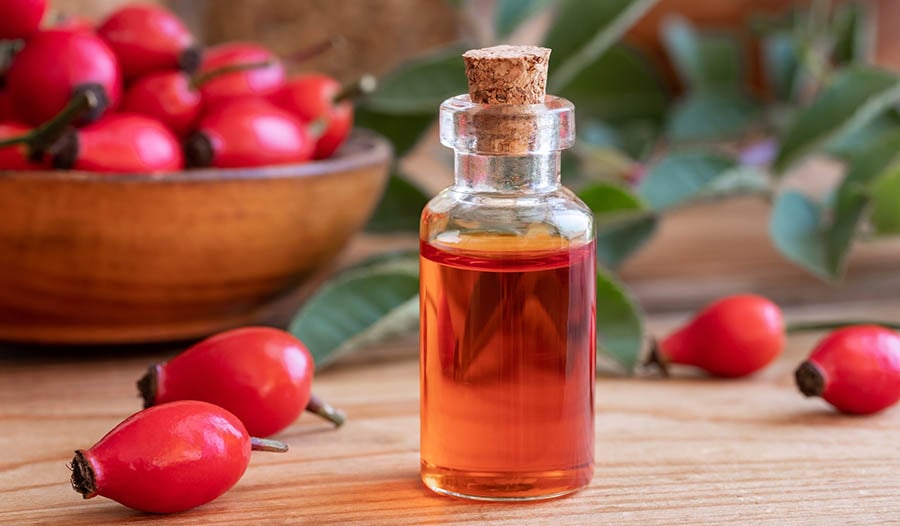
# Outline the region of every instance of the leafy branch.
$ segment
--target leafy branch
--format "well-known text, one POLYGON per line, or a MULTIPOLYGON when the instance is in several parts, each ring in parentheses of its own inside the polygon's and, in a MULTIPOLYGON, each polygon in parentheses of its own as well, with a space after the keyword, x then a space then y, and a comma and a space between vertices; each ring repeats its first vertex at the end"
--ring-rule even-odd
MULTIPOLYGON (((654 0, 496 0, 494 34, 505 39, 537 15, 549 16, 551 23, 541 43, 552 48, 550 90, 573 101, 578 111, 579 143, 563 156, 563 179, 596 214, 598 261, 613 270, 649 241, 668 212, 697 202, 753 194, 773 202, 769 228, 773 243, 785 258, 825 280, 839 280, 855 240, 864 232, 886 235, 900 233, 900 115, 895 108, 900 100, 900 76, 871 66, 870 16, 865 2, 813 2, 809 9, 752 17, 744 31, 716 32, 699 29, 685 18, 669 18, 658 30, 681 89, 671 86, 645 53, 622 40, 630 26, 654 4, 654 0), (845 176, 826 202, 817 202, 795 190, 782 189, 784 176, 807 157, 826 154, 846 164, 845 176), (748 88, 746 33, 758 38, 764 86, 748 88)), ((339 274, 302 309, 292 327, 323 364, 367 342, 413 326, 417 276, 408 268, 403 273, 383 262, 339 274)), ((460 51, 475 44, 463 42, 405 64, 383 79, 378 90, 360 103, 356 121, 385 135, 394 143, 398 158, 406 154, 433 124, 437 108, 444 98, 467 91, 460 51)), ((598 347, 628 371, 633 368, 644 342, 641 310, 608 269, 598 275, 598 347)), ((419 215, 429 196, 396 169, 368 231, 382 233, 417 231, 419 215)))

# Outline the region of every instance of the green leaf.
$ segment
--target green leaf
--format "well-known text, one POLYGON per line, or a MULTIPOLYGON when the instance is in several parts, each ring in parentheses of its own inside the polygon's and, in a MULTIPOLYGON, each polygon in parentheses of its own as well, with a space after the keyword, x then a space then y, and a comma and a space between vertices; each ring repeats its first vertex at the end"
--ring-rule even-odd
POLYGON ((693 91, 702 91, 725 92, 739 90, 743 84, 743 63, 740 45, 733 36, 722 34, 701 34, 683 17, 672 17, 664 21, 662 28, 663 41, 682 82, 693 91))
POLYGON ((850 133, 843 134, 826 144, 823 148, 824 152, 839 159, 849 160, 857 156, 859 152, 869 147, 873 142, 877 142, 881 137, 900 127, 900 117, 894 109, 877 117, 862 127, 850 133))
POLYGON ((877 234, 886 235, 900 234, 900 169, 895 168, 881 178, 872 187, 872 207, 869 219, 877 234))
POLYGON ((651 7, 655 4, 657 0, 604 0, 600 2, 593 0, 562 0, 558 8, 556 17, 545 38, 544 45, 553 49, 549 79, 551 93, 559 93, 585 69, 621 38, 630 26, 651 7))
POLYGON ((695 199, 711 199, 719 197, 731 197, 739 195, 768 193, 770 189, 770 183, 767 174, 757 167, 745 166, 736 166, 720 175, 705 186, 701 191, 697 193, 695 199))
POLYGON ((838 64, 859 63, 867 62, 873 55, 875 29, 869 6, 856 2, 848 2, 836 7, 831 33, 836 36, 831 58, 838 64))
POLYGON ((596 250, 599 264, 615 268, 650 239, 655 231, 658 221, 656 214, 649 210, 639 197, 620 186, 608 183, 597 183, 581 191, 578 196, 591 208, 595 215, 596 237, 596 250))
POLYGON ((846 175, 837 189, 829 208, 824 209, 830 212, 823 215, 822 221, 824 225, 823 239, 825 256, 825 266, 831 279, 840 277, 844 271, 846 258, 850 251, 862 220, 872 201, 869 190, 870 183, 880 177, 900 160, 900 130, 895 130, 892 134, 883 136, 877 141, 872 143, 853 157, 848 167, 846 175))
POLYGON ((385 136, 393 145, 396 158, 400 158, 416 145, 423 134, 435 120, 435 112, 424 114, 396 114, 384 113, 374 110, 363 105, 356 109, 355 117, 355 125, 373 130, 385 136))
POLYGON ((325 284, 305 305, 292 320, 289 331, 306 345, 312 355, 317 366, 322 367, 363 346, 413 331, 417 325, 419 312, 418 297, 419 288, 417 259, 402 258, 346 272, 325 284))
POLYGON ((855 197, 863 193, 867 205, 871 201, 870 223, 878 234, 894 234, 900 232, 900 129, 895 128, 878 139, 855 155, 847 171, 847 175, 839 188, 838 195, 842 195, 842 190, 853 192, 855 197))
POLYGON ((390 177, 383 195, 366 227, 366 231, 380 233, 407 232, 418 232, 420 219, 423 209, 430 198, 418 187, 397 173, 393 173, 390 177))
POLYGON ((896 207, 900 193, 893 194, 880 187, 880 183, 891 179, 892 174, 900 174, 896 169, 900 163, 900 130, 894 130, 861 150, 852 158, 845 177, 828 203, 821 205, 812 202, 801 194, 792 191, 781 195, 776 202, 770 226, 771 235, 780 251, 790 259, 825 279, 838 279, 843 272, 846 260, 861 222, 868 207, 873 204, 873 213, 870 219, 874 218, 880 200, 885 199, 890 218, 896 218, 896 207))
POLYGON ((619 282, 607 270, 600 268, 597 277, 597 303, 596 326, 598 341, 598 350, 612 357, 629 372, 633 371, 642 350, 645 337, 643 322, 643 314, 639 306, 628 294, 619 282))
POLYGON ((633 50, 621 45, 613 47, 580 70, 574 78, 556 93, 574 102, 580 116, 599 118, 614 124, 639 119, 658 121, 663 117, 667 108, 668 95, 657 72, 649 66, 645 59, 633 50))
POLYGON ((717 179, 725 175, 737 165, 733 159, 720 154, 700 151, 681 151, 669 153, 650 168, 639 186, 638 193, 654 210, 663 210, 678 206, 702 196, 717 179))
POLYGON ((820 206, 799 192, 793 191, 783 192, 776 198, 770 222, 770 235, 778 249, 784 256, 823 279, 832 279, 836 272, 826 261, 824 236, 821 224, 822 210, 820 206))
POLYGON ((460 48, 444 48, 435 53, 408 63, 395 70, 381 81, 377 90, 366 98, 366 107, 383 113, 420 114, 430 114, 435 115, 440 104, 447 98, 467 92, 467 83, 464 64, 460 48))
POLYGON ((596 214, 603 214, 613 212, 632 210, 645 210, 646 207, 639 197, 630 192, 625 187, 610 183, 597 183, 584 189, 578 193, 578 197, 596 214))
POLYGON ((596 146, 581 142, 576 145, 576 151, 580 160, 579 169, 581 179, 586 180, 626 181, 639 169, 639 165, 629 157, 615 147, 607 146, 596 146))
POLYGON ((718 93, 701 91, 690 95, 678 102, 670 116, 667 128, 668 137, 674 141, 694 141, 725 140, 738 137, 744 134, 757 123, 759 115, 759 106, 749 97, 736 93, 718 93))
POLYGON ((659 219, 657 215, 646 211, 626 212, 598 216, 595 222, 596 226, 596 250, 599 263, 612 268, 616 268, 650 240, 653 236, 658 226, 659 219))
POLYGON ((761 42, 761 57, 767 82, 780 100, 788 100, 793 94, 800 66, 799 53, 795 41, 794 36, 790 31, 782 30, 767 35, 761 42))
POLYGON ((532 17, 552 4, 554 0, 498 0, 495 9, 495 31, 498 37, 505 37, 513 33, 520 24, 532 17))
POLYGON ((593 146, 607 147, 622 151, 634 159, 641 159, 648 154, 659 134, 659 127, 657 123, 651 120, 631 120, 619 123, 614 126, 596 119, 589 118, 580 119, 578 126, 578 133, 579 139, 593 146))
POLYGON ((777 172, 782 172, 799 159, 845 134, 851 133, 861 128, 900 101, 900 83, 895 75, 884 71, 863 67, 852 67, 840 72, 808 108, 798 114, 782 139, 781 146, 773 166, 777 172))
POLYGON ((892 170, 900 161, 900 128, 894 128, 883 133, 879 137, 871 139, 869 143, 855 153, 851 159, 844 179, 838 191, 840 195, 840 189, 852 186, 868 192, 868 188, 871 183, 883 177, 887 171, 892 170))

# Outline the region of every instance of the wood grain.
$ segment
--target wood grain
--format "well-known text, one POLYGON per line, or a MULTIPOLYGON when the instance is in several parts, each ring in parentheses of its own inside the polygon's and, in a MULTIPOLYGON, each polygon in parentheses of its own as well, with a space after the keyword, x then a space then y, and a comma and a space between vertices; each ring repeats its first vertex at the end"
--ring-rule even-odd
MULTIPOLYGON (((834 414, 822 401, 803 399, 794 389, 790 372, 815 339, 796 336, 782 359, 754 379, 721 382, 681 371, 679 380, 599 378, 597 386, 597 473, 590 488, 570 497, 536 504, 502 505, 463 502, 433 495, 418 480, 418 406, 417 363, 408 358, 366 365, 348 365, 321 373, 314 389, 348 413, 348 425, 337 431, 307 415, 279 436, 293 448, 286 454, 256 454, 244 479, 229 493, 202 508, 166 518, 133 512, 102 498, 84 501, 69 488, 66 466, 74 449, 88 446, 139 406, 133 384, 147 363, 175 352, 156 351, 131 357, 109 355, 0 354, 0 464, 0 524, 105 524, 368 524, 391 525, 451 524, 494 525, 547 524, 885 524, 900 521, 897 497, 900 490, 900 406, 865 419, 834 414)), ((680 314, 652 319, 650 328, 659 333, 684 317, 680 314)), ((876 307, 882 315, 900 317, 900 303, 876 307)), ((415 343, 389 345, 392 353, 415 354, 415 343)), ((824 313, 805 311, 792 318, 828 315, 842 308, 837 304, 824 313)))
POLYGON ((105 175, 71 172, 0 172, 0 340, 64 343, 131 342, 196 337, 226 328, 259 321, 259 313, 274 299, 290 291, 333 260, 354 233, 362 226, 377 202, 386 179, 391 154, 388 142, 372 133, 356 133, 336 157, 316 163, 242 170, 197 170, 161 175, 105 175))

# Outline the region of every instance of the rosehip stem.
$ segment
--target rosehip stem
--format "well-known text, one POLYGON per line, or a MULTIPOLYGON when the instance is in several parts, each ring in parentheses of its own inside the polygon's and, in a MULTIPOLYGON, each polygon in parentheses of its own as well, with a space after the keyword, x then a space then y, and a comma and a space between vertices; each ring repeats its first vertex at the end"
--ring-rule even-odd
POLYGON ((670 376, 669 365, 669 361, 662 353, 657 340, 652 338, 650 345, 650 350, 649 354, 642 364, 646 368, 653 368, 658 370, 663 378, 667 378, 670 376))
POLYGON ((316 57, 331 49, 343 44, 346 40, 340 35, 334 35, 293 53, 288 56, 286 60, 296 63, 301 63, 316 57))
POLYGON ((29 152, 29 156, 49 148, 61 137, 73 122, 82 116, 97 108, 101 105, 100 97, 92 89, 77 91, 65 108, 50 120, 34 129, 22 135, 0 140, 0 148, 21 144, 27 145, 29 152))
POLYGON ((373 75, 367 74, 361 77, 357 80, 349 83, 342 86, 340 91, 334 96, 333 101, 336 104, 348 100, 353 100, 360 97, 374 92, 377 87, 377 80, 373 75))
POLYGON ((813 362, 806 360, 795 371, 795 380, 799 389, 806 397, 821 396, 825 388, 825 378, 821 370, 813 362))
POLYGON ((208 82, 218 77, 232 73, 261 69, 271 66, 275 63, 270 60, 261 61, 238 64, 232 64, 194 75, 191 79, 189 85, 190 89, 196 90, 208 82))
POLYGON ((786 332, 790 334, 801 332, 824 331, 859 325, 875 325, 894 330, 900 330, 900 323, 893 322, 866 320, 837 320, 833 321, 809 322, 798 322, 787 324, 786 328, 786 332))
POLYGON ((345 415, 342 411, 331 406, 323 401, 314 394, 311 394, 306 410, 315 414, 333 423, 335 427, 341 427, 345 421, 345 415))
POLYGON ((255 451, 278 452, 287 452, 289 448, 286 443, 276 440, 253 437, 251 437, 251 449, 255 451))

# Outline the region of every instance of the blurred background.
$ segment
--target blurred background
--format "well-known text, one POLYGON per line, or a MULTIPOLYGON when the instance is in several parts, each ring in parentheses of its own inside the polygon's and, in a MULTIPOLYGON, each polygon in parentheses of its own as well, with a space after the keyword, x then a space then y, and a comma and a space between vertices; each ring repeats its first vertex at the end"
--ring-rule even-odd
MULTIPOLYGON (((468 24, 474 23, 489 29, 496 2, 492 0, 457 2, 442 0, 422 0, 412 3, 399 0, 363 0, 347 3, 331 2, 324 0, 157 0, 162 4, 174 9, 200 38, 210 44, 233 40, 256 40, 284 55, 334 34, 342 34, 349 44, 328 55, 316 58, 298 67, 302 69, 319 70, 347 80, 365 72, 384 73, 404 60, 456 40, 468 31, 468 24)), ((809 0, 727 0, 719 2, 698 2, 690 0, 661 0, 644 15, 628 33, 628 39, 653 53, 654 57, 662 62, 664 57, 659 37, 659 24, 667 16, 674 14, 684 15, 702 27, 722 29, 744 29, 750 17, 763 13, 782 13, 796 6, 809 4, 809 0)), ((876 14, 876 29, 871 36, 876 40, 875 58, 877 63, 893 68, 900 68, 900 36, 890 30, 891 24, 900 14, 900 6, 890 0, 870 0, 876 14)), ((116 7, 127 4, 129 0, 51 0, 50 4, 57 13, 77 13, 98 19, 116 7)), ((540 28, 534 28, 517 39, 520 43, 540 41, 540 28)), ((523 10, 532 2, 525 1, 523 10)), ((759 70, 753 75, 758 80, 759 70)))
MULTIPOLYGON (((429 197, 452 181, 452 153, 438 144, 434 120, 442 99, 466 91, 460 50, 502 43, 543 44, 553 48, 549 90, 576 102, 579 142, 563 159, 563 181, 586 199, 598 218, 601 262, 615 272, 644 311, 657 314, 685 312, 727 293, 760 292, 799 311, 830 305, 837 312, 876 313, 900 291, 900 241, 900 180, 894 161, 852 170, 871 153, 866 148, 900 134, 896 72, 900 71, 900 3, 892 0, 733 0, 709 2, 690 0, 642 0, 595 3, 575 0, 419 0, 358 0, 350 3, 315 0, 159 0, 183 19, 199 40, 209 46, 228 41, 257 41, 273 50, 291 71, 320 71, 348 84, 368 73, 380 78, 376 93, 356 100, 356 124, 379 132, 393 143, 395 156, 385 194, 363 236, 357 236, 343 262, 386 249, 415 247, 418 214, 429 197), (289 58, 309 46, 338 37, 331 50, 301 61, 289 58)), ((51 0, 51 17, 77 15, 99 20, 126 0, 51 0)), ((288 299, 284 312, 292 313, 304 293, 288 299)))
MULTIPOLYGON (((718 202, 700 203, 667 212, 652 239, 621 262, 620 275, 648 311, 665 311, 692 308, 720 294, 753 290, 799 306, 827 300, 861 302, 892 297, 900 287, 900 273, 896 272, 900 246, 890 238, 857 245, 850 257, 848 273, 841 286, 826 282, 787 260, 770 240, 769 223, 771 203, 755 196, 737 197, 718 202)), ((347 82, 366 72, 384 76, 406 61, 460 41, 482 46, 501 41, 517 43, 540 43, 553 19, 554 2, 519 2, 519 9, 536 13, 500 39, 494 25, 499 3, 492 0, 457 2, 442 0, 361 0, 349 3, 320 0, 168 0, 165 4, 177 11, 207 44, 231 40, 259 40, 282 56, 339 33, 346 40, 333 50, 301 64, 288 65, 294 69, 323 71, 347 82)), ((779 99, 767 78, 763 46, 770 29, 761 27, 768 23, 777 30, 785 19, 805 16, 818 2, 779 0, 734 0, 707 2, 688 0, 659 0, 626 31, 624 39, 657 74, 666 105, 675 105, 686 89, 663 43, 662 23, 676 15, 687 19, 697 31, 726 36, 740 44, 742 92, 758 102, 775 105, 779 99)), ((857 30, 870 48, 865 61, 890 70, 900 70, 900 34, 893 29, 900 20, 900 3, 890 0, 860 1, 867 13, 865 27, 857 30)), ((452 175, 451 153, 438 144, 433 126, 401 162, 404 175, 429 195, 447 185, 452 175)), ((823 156, 798 166, 785 184, 801 188, 813 195, 825 195, 843 177, 843 164, 823 156)), ((99 16, 124 0, 70 0, 53 2, 57 9, 99 16)), ((592 115, 579 111, 582 136, 592 115)), ((606 82, 596 84, 596 90, 630 88, 606 82)), ((820 2, 834 11, 851 2, 820 2)), ((742 133, 734 136, 733 145, 750 143, 742 133)), ((766 133, 754 129, 747 134, 754 139, 766 133)), ((833 25, 826 32, 838 39, 833 25)))

